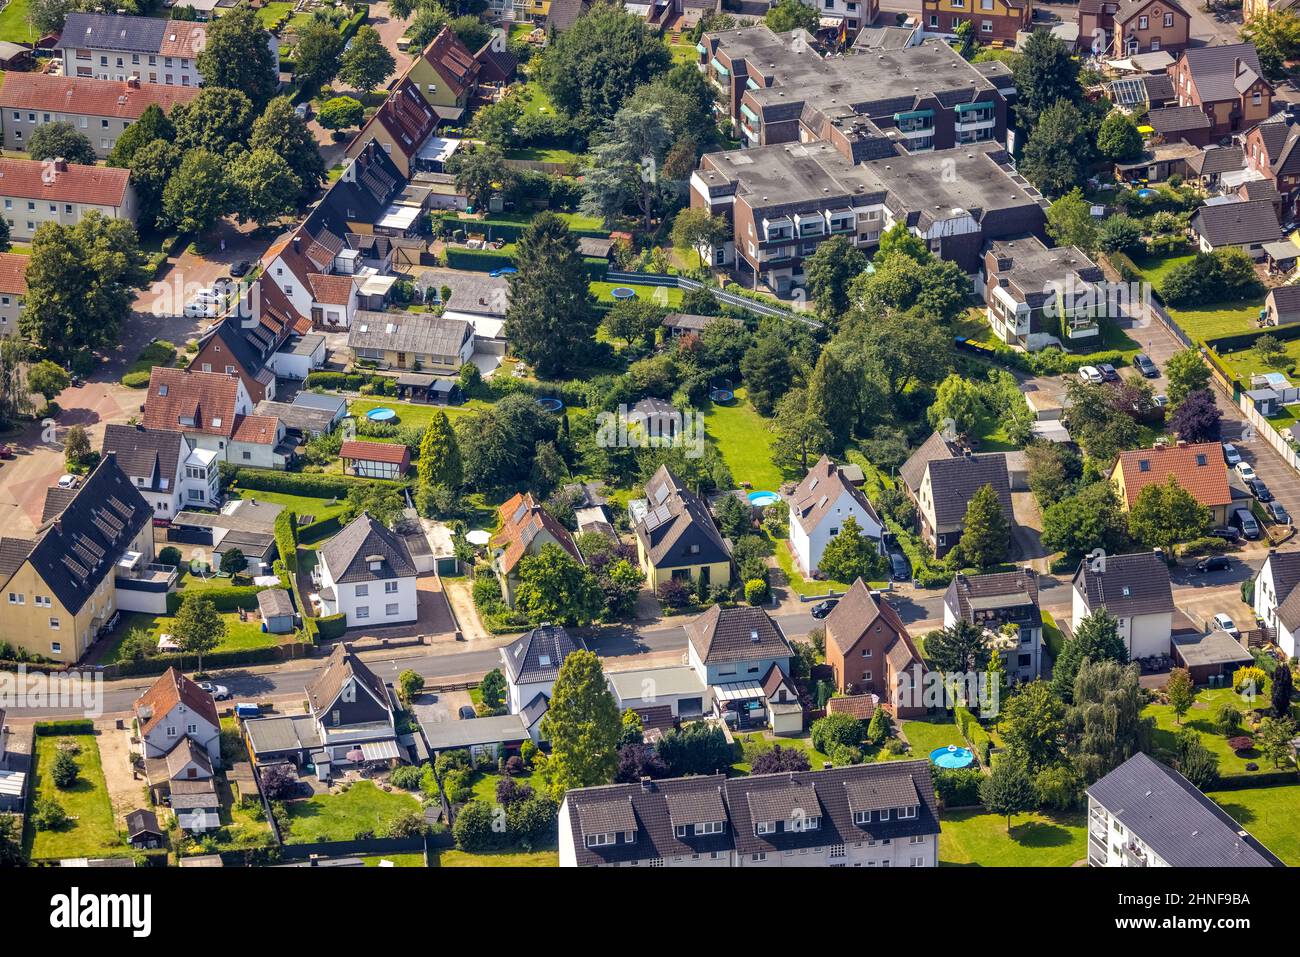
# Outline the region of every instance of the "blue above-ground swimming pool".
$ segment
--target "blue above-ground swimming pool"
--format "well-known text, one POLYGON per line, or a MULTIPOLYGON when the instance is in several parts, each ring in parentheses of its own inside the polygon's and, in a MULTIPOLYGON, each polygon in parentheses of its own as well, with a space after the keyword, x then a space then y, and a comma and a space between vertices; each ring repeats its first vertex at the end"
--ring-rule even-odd
POLYGON ((1146 198, 1156 194, 1156 190, 1148 188, 1144 188, 1137 190, 1137 196, 1140 198, 1146 198))
POLYGON ((950 745, 933 750, 929 756, 933 764, 941 768, 956 769, 969 767, 974 761, 974 754, 969 748, 950 745))
POLYGON ((548 412, 557 413, 563 409, 563 404, 559 399, 546 397, 536 399, 538 406, 548 412))
POLYGON ((506 266, 489 272, 489 276, 492 278, 497 278, 508 275, 516 274, 518 271, 516 267, 506 266))
POLYGON ((369 420, 377 422, 383 422, 390 421, 396 418, 396 413, 393 409, 384 407, 371 409, 366 415, 369 420))
POLYGON ((748 493, 747 498, 752 505, 762 507, 773 505, 780 501, 780 497, 775 492, 761 490, 748 493))

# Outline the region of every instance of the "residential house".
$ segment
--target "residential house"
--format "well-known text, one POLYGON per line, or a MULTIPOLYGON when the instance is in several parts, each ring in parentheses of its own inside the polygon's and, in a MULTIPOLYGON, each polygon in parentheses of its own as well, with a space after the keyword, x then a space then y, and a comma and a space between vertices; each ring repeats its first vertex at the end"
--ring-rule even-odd
POLYGON ((852 40, 861 28, 873 24, 880 15, 879 0, 803 0, 804 4, 817 10, 821 24, 836 31, 836 35, 845 40, 852 40))
POLYGON ((179 431, 152 431, 139 424, 133 425, 109 424, 105 429, 102 453, 115 455, 118 465, 152 509, 155 519, 165 522, 186 508, 216 508, 221 502, 218 455, 210 450, 197 448, 179 431))
POLYGON ((368 478, 397 479, 404 477, 410 467, 410 450, 405 444, 355 440, 348 440, 341 445, 340 454, 345 474, 368 478))
POLYGON ((41 223, 54 222, 67 227, 77 224, 92 210, 108 218, 134 222, 137 214, 135 192, 130 180, 130 170, 101 166, 85 166, 58 159, 49 162, 23 159, 3 158, 0 162, 0 202, 13 241, 30 241, 41 223))
POLYGON ((284 426, 278 419, 252 414, 252 403, 241 378, 236 375, 155 366, 152 370, 148 394, 144 403, 143 426, 150 431, 179 431, 198 449, 216 452, 219 460, 256 467, 284 469, 293 454, 293 447, 286 442, 284 426))
POLYGON ((493 277, 487 273, 443 268, 426 268, 420 270, 416 280, 416 288, 433 303, 443 305, 442 319, 469 322, 473 328, 476 350, 504 355, 506 349, 504 330, 505 318, 509 305, 509 283, 505 277, 493 277))
POLYGON ((969 7, 964 0, 922 0, 922 25, 927 32, 953 36, 962 22, 973 22, 974 37, 982 43, 1014 46, 1018 32, 1031 30, 1033 16, 1033 0, 971 0, 969 7))
POLYGON ((824 621, 826 657, 836 691, 844 695, 874 695, 877 701, 888 704, 897 718, 904 718, 924 714, 926 710, 920 698, 925 670, 923 659, 895 609, 884 597, 874 595, 862 580, 858 578, 824 621))
POLYGON ((646 484, 646 499, 633 510, 633 530, 637 541, 638 559, 651 587, 657 591, 659 586, 670 579, 697 586, 702 581, 705 587, 729 584, 731 575, 730 547, 720 534, 704 502, 682 483, 665 465, 660 467, 646 484))
POLYGON ((1248 22, 1256 17, 1268 12, 1293 12, 1297 0, 1244 0, 1242 9, 1244 22, 1248 22))
POLYGON ((1108 300, 1102 286, 1105 279, 1101 269, 1077 247, 1048 248, 1038 237, 1032 235, 991 242, 984 254, 981 271, 986 318, 1000 341, 1033 352, 1050 345, 1067 348, 1094 348, 1101 338, 1101 318, 1107 318, 1108 300))
POLYGON ((566 658, 575 651, 588 649, 583 639, 572 635, 563 626, 544 624, 531 630, 499 650, 508 687, 506 706, 510 714, 517 714, 528 708, 537 706, 538 696, 549 701, 560 668, 566 658))
MULTIPOLYGON (((702 35, 698 66, 721 98, 722 105, 746 146, 766 146, 826 140, 852 161, 893 156, 902 150, 913 153, 1004 140, 1007 126, 1007 102, 1001 91, 977 66, 967 62, 943 40, 933 38, 916 45, 852 56, 822 57, 803 30, 779 35, 762 25, 702 35)), ((842 0, 825 0, 828 4, 844 5, 842 0)))
POLYGON ((363 511, 347 526, 322 546, 317 567, 322 615, 344 614, 348 628, 385 626, 415 621, 418 617, 416 571, 408 547, 403 538, 363 511))
POLYGON ((1120 57, 1163 51, 1176 56, 1188 46, 1190 31, 1190 15, 1174 0, 1081 0, 1077 14, 1080 44, 1088 48, 1094 55, 1120 57))
POLYGON ((401 760, 403 756, 396 729, 395 704, 390 690, 344 641, 335 643, 323 668, 306 688, 307 713, 250 719, 243 724, 256 766, 287 761, 301 769, 311 763, 322 780, 329 780, 334 768, 368 764, 391 764, 401 760))
POLYGON ((1258 261, 1264 258, 1266 245, 1284 239, 1273 203, 1266 200, 1248 202, 1233 202, 1202 206, 1191 216, 1190 227, 1203 253, 1230 248, 1238 249, 1258 261))
MULTIPOLYGON (((687 661, 711 696, 714 715, 735 729, 776 725, 765 685, 789 687, 790 660, 794 653, 780 626, 761 608, 746 606, 727 608, 715 604, 687 625, 687 661), (775 682, 771 673, 774 668, 780 673, 775 682)), ((794 731, 802 730, 802 723, 794 731)))
POLYGON ((238 551, 245 560, 245 568, 255 575, 269 574, 277 552, 274 525, 284 506, 258 500, 254 492, 247 497, 234 499, 223 503, 219 511, 181 511, 173 514, 167 533, 168 542, 182 548, 190 562, 197 561, 214 569, 219 568, 226 551, 238 551))
MULTIPOLYGON (((537 741, 530 732, 541 733, 536 723, 529 726, 527 714, 521 713, 482 717, 471 720, 420 720, 421 731, 429 753, 435 755, 450 751, 468 751, 474 759, 485 756, 495 760, 518 752, 525 741, 537 741)), ((540 703, 544 714, 545 698, 539 698, 540 703)))
POLYGON ((518 70, 518 58, 507 46, 493 37, 473 55, 479 67, 478 78, 480 86, 486 85, 507 86, 515 80, 518 70))
POLYGON ((1300 286, 1292 285, 1271 288, 1265 296, 1266 324, 1274 326, 1289 325, 1300 321, 1300 286))
MULTIPOLYGON (((590 0, 548 0, 540 0, 547 7, 542 20, 549 34, 562 32, 572 26, 579 18, 587 13, 592 5, 590 0)), ((536 0, 521 0, 527 5, 525 11, 530 18, 537 19, 536 0)), ((520 0, 516 0, 517 8, 520 0)))
POLYGON ((1151 485, 1164 485, 1172 478, 1200 504, 1210 510, 1212 525, 1225 526, 1233 507, 1233 497, 1219 442, 1186 444, 1156 445, 1149 449, 1140 449, 1121 452, 1110 477, 1119 495, 1121 507, 1126 511, 1131 508, 1144 488, 1151 485))
POLYGON ((460 120, 477 88, 480 63, 449 26, 444 26, 410 66, 405 77, 419 92, 441 121, 454 123, 460 120))
POLYGON ((31 537, 0 536, 0 591, 5 597, 5 613, 0 622, 0 640, 32 655, 63 664, 75 664, 98 638, 118 610, 165 613, 167 593, 175 587, 177 569, 154 564, 154 533, 151 508, 110 454, 104 455, 91 473, 73 490, 55 487, 47 490, 39 527, 31 537))
POLYGON ((1169 654, 1175 607, 1168 567, 1163 559, 1152 551, 1128 554, 1088 557, 1081 561, 1072 579, 1072 625, 1076 633, 1085 617, 1101 608, 1118 620, 1118 635, 1125 644, 1130 660, 1169 654))
POLYGON ((18 328, 18 319, 21 314, 27 290, 25 275, 30 256, 13 253, 0 253, 0 336, 10 334, 18 328))
POLYGON ((1178 105, 1182 107, 1197 107, 1210 119, 1210 138, 1220 138, 1248 129, 1271 116, 1274 88, 1265 78, 1254 44, 1237 43, 1197 47, 1187 47, 1168 70, 1174 82, 1178 105))
POLYGON ((118 81, 34 72, 5 72, 0 83, 0 116, 3 120, 3 147, 14 150, 26 150, 34 132, 46 123, 59 122, 70 124, 87 138, 101 160, 109 155, 123 131, 141 116, 147 107, 156 105, 165 113, 170 113, 173 106, 191 101, 198 93, 198 86, 187 87, 146 84, 135 78, 118 81))
POLYGON ((790 547, 801 572, 809 576, 817 574, 822 555, 826 547, 840 532, 846 519, 852 516, 863 535, 873 540, 879 550, 884 526, 874 508, 860 489, 851 483, 839 466, 823 455, 788 498, 789 510, 790 547))
POLYGON ((1268 557, 1255 578, 1253 601, 1256 617, 1274 632, 1273 640, 1288 658, 1297 656, 1297 638, 1300 634, 1300 590, 1295 588, 1300 581, 1300 550, 1279 551, 1270 550, 1268 557))
POLYGON ((1285 867, 1284 863, 1219 806, 1182 775, 1140 751, 1088 788, 1088 865, 1095 867, 1172 867, 1195 868, 1224 867, 1285 867))
POLYGON ((1006 665, 1005 672, 1013 682, 1031 681, 1041 676, 1043 619, 1039 603, 1038 575, 1028 566, 1022 570, 979 575, 956 574, 944 595, 944 627, 949 628, 960 620, 982 628, 992 635, 992 645, 1002 656, 1006 665))
POLYGON ((947 441, 936 432, 912 454, 902 467, 900 473, 909 495, 916 504, 918 531, 937 557, 943 557, 960 541, 968 505, 975 492, 989 484, 997 493, 1004 517, 1013 523, 1007 459, 1004 453, 972 454, 947 441))
POLYGON ((531 492, 517 493, 499 508, 499 529, 490 542, 494 556, 493 565, 501 585, 503 600, 512 608, 519 582, 518 567, 523 558, 537 555, 547 545, 557 546, 567 553, 573 560, 581 564, 583 560, 568 530, 545 510, 534 498, 531 492))
POLYGON ((149 786, 155 798, 166 797, 173 781, 210 781, 214 775, 212 760, 206 749, 188 735, 180 738, 166 754, 145 760, 145 771, 149 786))
POLYGON ((357 361, 372 363, 379 369, 408 370, 454 377, 474 353, 474 327, 467 321, 419 313, 397 312, 382 313, 363 311, 357 314, 348 335, 348 345, 357 361))
POLYGON ((393 163, 403 178, 409 178, 416 169, 416 159, 421 149, 439 124, 440 117, 413 80, 408 77, 401 80, 348 146, 346 154, 349 159, 356 158, 372 141, 377 142, 393 163))
MULTIPOLYGON (((136 732, 142 743, 144 760, 166 758, 185 739, 190 739, 197 750, 203 752, 211 764, 219 765, 221 759, 220 740, 220 720, 212 696, 175 668, 168 668, 134 703, 136 732)), ((189 750, 182 750, 181 755, 190 756, 189 750)))
POLYGON ((940 824, 929 762, 918 760, 869 763, 822 770, 736 777, 708 775, 570 790, 559 810, 559 855, 561 867, 779 867, 929 867, 937 865, 940 824))
POLYGON ((957 263, 967 274, 976 272, 987 241, 1044 231, 1044 201, 1036 189, 1013 179, 1008 155, 988 142, 949 152, 931 151, 858 160, 847 142, 841 150, 833 139, 705 154, 691 178, 691 205, 728 218, 731 228, 730 242, 711 252, 714 266, 733 266, 743 281, 755 286, 761 282, 780 293, 803 280, 803 263, 827 236, 842 235, 863 251, 875 250, 884 231, 900 221, 937 256, 957 263))

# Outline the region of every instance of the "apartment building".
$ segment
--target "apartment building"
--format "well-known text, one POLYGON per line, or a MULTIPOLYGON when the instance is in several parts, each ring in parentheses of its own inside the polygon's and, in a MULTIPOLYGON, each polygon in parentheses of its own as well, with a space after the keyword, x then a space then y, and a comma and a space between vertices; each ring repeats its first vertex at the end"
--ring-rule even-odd
POLYGON ((76 225, 91 211, 96 211, 108 218, 134 220, 137 213, 135 195, 128 170, 97 166, 87 166, 56 160, 48 162, 3 158, 0 162, 0 203, 13 240, 29 241, 42 223, 53 222, 66 226, 76 225))
POLYGON ((3 144, 6 149, 26 150, 33 133, 43 125, 53 122, 67 122, 88 138, 100 158, 107 157, 124 130, 141 116, 148 106, 157 105, 167 114, 175 104, 188 102, 198 95, 197 87, 170 87, 142 83, 138 78, 116 81, 38 73, 5 72, 0 87, 0 122, 3 126, 3 144))
POLYGON ((728 778, 723 775, 708 775, 570 790, 559 811, 559 854, 561 867, 935 867, 940 824, 928 761, 891 761, 819 770, 728 778))
POLYGON ((980 277, 988 322, 1001 341, 1032 352, 1054 344, 1066 348, 1092 347, 1099 341, 1101 330, 1100 319, 1109 314, 1102 270, 1076 247, 1049 248, 1035 235, 991 242, 983 257, 980 277))
POLYGON ((155 518, 165 521, 187 508, 216 508, 221 502, 218 459, 215 452, 198 448, 180 432, 150 430, 139 424, 111 424, 106 426, 102 449, 103 454, 113 454, 122 470, 152 509, 155 518))
POLYGON ((1080 47, 1096 54, 1120 57, 1165 50, 1175 57, 1187 47, 1190 34, 1190 15, 1174 0, 1080 0, 1077 12, 1080 47))
MULTIPOLYGON (((64 77, 90 78, 120 82, 136 78, 142 83, 199 87, 203 82, 196 60, 208 41, 205 23, 128 15, 74 12, 68 15, 59 41, 55 48, 63 57, 64 77)), ((269 41, 278 68, 279 40, 270 34, 269 41)))
POLYGON ((1033 0, 922 0, 922 27, 929 33, 952 36, 962 22, 973 22, 974 34, 981 43, 1014 46, 1017 32, 1030 30, 1033 18, 1033 0))
POLYGON ((991 635, 990 643, 1005 661, 1005 673, 1014 681, 1031 681, 1041 676, 1043 619, 1040 607, 1037 575, 1031 567, 1019 570, 978 575, 956 574, 944 595, 944 628, 951 627, 960 620, 984 629, 991 635))
POLYGON ((16 330, 27 290, 25 274, 30 256, 13 253, 0 253, 0 336, 7 335, 16 330))
POLYGON ((732 227, 732 240, 711 251, 714 265, 734 267, 744 281, 783 292, 803 279, 803 262, 827 236, 843 235, 866 252, 877 247, 881 233, 900 221, 938 256, 956 262, 967 273, 977 272, 985 243, 1012 236, 1043 233, 1045 201, 1035 188, 1013 171, 1004 152, 988 143, 943 153, 930 152, 854 161, 829 142, 774 145, 705 155, 691 179, 691 205, 728 218, 732 227))
POLYGON ((720 102, 747 147, 793 142, 829 141, 853 161, 1006 140, 1007 102, 997 83, 984 73, 985 65, 968 63, 943 40, 931 39, 900 49, 867 50, 847 56, 822 58, 803 31, 777 34, 763 26, 704 35, 698 47, 700 69, 720 96, 720 102))
POLYGON ((1195 47, 1185 49, 1168 71, 1173 81, 1178 107, 1195 107, 1204 113, 1210 121, 1208 135, 1211 140, 1237 133, 1264 121, 1272 114, 1273 86, 1265 79, 1255 46, 1248 42, 1215 46, 1195 47))

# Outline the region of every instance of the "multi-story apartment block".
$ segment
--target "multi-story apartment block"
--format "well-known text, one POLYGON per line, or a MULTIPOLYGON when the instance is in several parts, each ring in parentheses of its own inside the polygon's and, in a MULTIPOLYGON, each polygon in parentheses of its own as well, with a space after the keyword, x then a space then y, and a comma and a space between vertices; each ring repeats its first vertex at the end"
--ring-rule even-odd
POLYGON ((30 240, 43 222, 55 222, 65 226, 76 225, 92 209, 109 218, 135 220, 136 202, 129 170, 67 163, 61 159, 47 161, 0 159, 0 203, 13 240, 30 240))
POLYGON ((1043 197, 1011 169, 1006 153, 988 144, 942 153, 929 152, 869 159, 856 163, 832 142, 767 146, 705 155, 691 179, 691 204, 730 219, 733 238, 711 252, 715 266, 731 266, 756 287, 760 282, 781 293, 803 279, 803 262, 827 236, 843 235, 864 251, 876 248, 882 232, 899 222, 927 243, 932 252, 974 274, 986 242, 1024 233, 1042 234, 1045 220, 1043 197))
POLYGON ((677 866, 722 867, 935 867, 940 826, 929 763, 925 761, 892 761, 818 770, 728 778, 723 775, 708 775, 572 790, 566 794, 559 811, 559 856, 561 867, 654 867, 677 866))
MULTIPOLYGON (((198 22, 112 14, 72 12, 67 17, 57 49, 63 56, 63 76, 116 81, 120 82, 136 78, 142 83, 197 87, 203 83, 196 61, 207 42, 207 25, 198 22)), ((278 38, 270 34, 268 41, 278 66, 278 38)))
POLYGON ((854 161, 906 152, 910 153, 1005 140, 1008 104, 999 87, 977 65, 967 62, 943 40, 933 39, 901 49, 868 50, 841 57, 822 58, 802 30, 779 35, 762 26, 704 35, 698 47, 701 70, 720 95, 721 109, 726 111, 747 147, 792 142, 829 141, 854 161))
POLYGON ((27 290, 25 274, 30 256, 13 253, 0 253, 0 336, 9 334, 16 330, 27 290))
POLYGON ((1100 319, 1105 316, 1109 307, 1103 287, 1104 275, 1098 266, 1076 247, 1049 248, 1034 235, 992 242, 985 252, 980 274, 988 322, 1000 340, 1031 352, 1052 345, 1074 348, 1095 345, 1101 333, 1100 319))
POLYGON ((134 78, 122 81, 89 79, 40 73, 6 72, 0 85, 0 122, 3 126, 3 144, 6 149, 25 150, 33 132, 45 124, 53 122, 69 123, 88 138, 100 159, 108 156, 123 131, 151 105, 157 105, 167 114, 175 104, 191 101, 199 92, 195 87, 172 87, 144 84, 134 78))
POLYGON ((991 634, 991 645, 1004 658, 1006 674, 1014 681, 1032 681, 1040 676, 1043 622, 1040 606, 1037 575, 1031 567, 1022 570, 978 575, 956 574, 944 596, 944 627, 950 627, 960 620, 984 629, 991 634))
POLYGON ((922 0, 922 28, 928 32, 948 36, 953 35, 961 22, 973 22, 974 35, 982 43, 1014 45, 1017 32, 1031 30, 1033 15, 1033 0, 922 0))
POLYGON ((1164 51, 1176 56, 1188 46, 1190 31, 1190 15, 1174 0, 1081 0, 1077 13, 1080 47, 1099 56, 1131 56, 1137 54, 1164 51))

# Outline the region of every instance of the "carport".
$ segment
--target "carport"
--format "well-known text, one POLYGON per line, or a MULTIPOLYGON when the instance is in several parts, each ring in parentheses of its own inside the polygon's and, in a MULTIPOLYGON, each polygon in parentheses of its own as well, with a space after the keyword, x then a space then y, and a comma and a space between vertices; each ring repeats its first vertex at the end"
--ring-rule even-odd
POLYGON ((1240 642, 1225 632, 1214 630, 1206 634, 1174 634, 1171 640, 1175 661, 1190 672, 1193 682, 1198 685, 1208 684, 1212 677, 1225 676, 1230 679, 1233 672, 1240 666, 1253 663, 1253 656, 1240 642))

